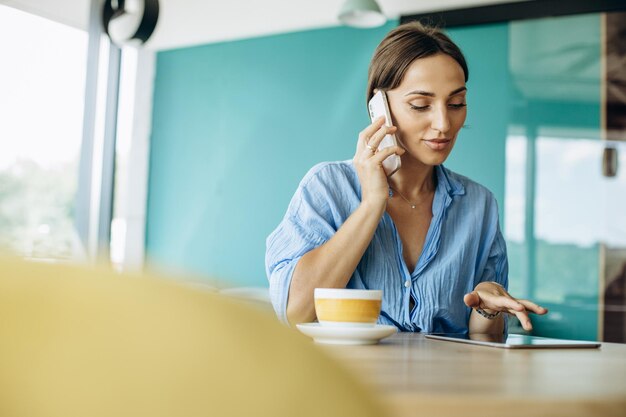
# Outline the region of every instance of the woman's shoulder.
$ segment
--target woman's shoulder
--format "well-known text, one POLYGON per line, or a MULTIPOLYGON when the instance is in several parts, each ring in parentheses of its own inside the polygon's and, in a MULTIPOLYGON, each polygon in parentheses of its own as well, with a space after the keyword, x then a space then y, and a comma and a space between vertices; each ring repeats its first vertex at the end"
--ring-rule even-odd
POLYGON ((303 212, 312 211, 326 218, 331 218, 348 215, 360 201, 360 187, 357 176, 351 161, 320 162, 309 170, 301 181, 292 199, 288 209, 288 215, 293 215, 301 218, 303 212))
POLYGON ((497 223, 499 215, 498 204, 493 193, 485 186, 465 176, 452 171, 442 166, 442 172, 453 191, 449 191, 454 202, 451 208, 450 216, 457 218, 463 218, 467 220, 468 224, 472 224, 477 227, 486 227, 491 230, 493 225, 497 223))
POLYGON ((448 188, 452 194, 466 195, 472 199, 489 199, 487 200, 495 199, 493 193, 485 186, 473 180, 468 177, 455 172, 443 166, 440 166, 443 175, 448 183, 448 188))
POLYGON ((353 186, 358 179, 352 160, 346 160, 342 161, 322 162, 313 166, 304 176, 300 183, 300 188, 308 188, 312 186, 320 185, 324 186, 328 185, 332 185, 335 187, 339 187, 348 185, 353 186))

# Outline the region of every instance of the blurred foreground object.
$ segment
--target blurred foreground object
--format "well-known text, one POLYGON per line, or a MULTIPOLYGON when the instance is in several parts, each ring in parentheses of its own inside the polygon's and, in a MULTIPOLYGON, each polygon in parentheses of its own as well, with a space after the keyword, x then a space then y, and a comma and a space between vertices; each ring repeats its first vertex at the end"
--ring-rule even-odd
POLYGON ((380 414, 366 392, 304 337, 277 322, 273 316, 217 294, 196 290, 163 279, 115 274, 110 270, 23 262, 0 258, 0 415, 37 417, 108 416, 156 417, 163 416, 372 416, 380 414))
POLYGON ((140 46, 148 40, 154 31, 157 24, 159 13, 159 4, 158 0, 105 0, 102 11, 102 22, 104 30, 107 34, 113 43, 120 47, 127 45, 140 46))

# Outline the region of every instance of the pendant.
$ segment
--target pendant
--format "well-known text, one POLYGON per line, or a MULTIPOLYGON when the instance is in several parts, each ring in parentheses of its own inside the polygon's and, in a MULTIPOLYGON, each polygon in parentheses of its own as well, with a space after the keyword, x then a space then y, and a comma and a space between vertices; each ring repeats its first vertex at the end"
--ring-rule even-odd
POLYGON ((411 205, 411 208, 414 209, 417 207, 415 205, 411 205))

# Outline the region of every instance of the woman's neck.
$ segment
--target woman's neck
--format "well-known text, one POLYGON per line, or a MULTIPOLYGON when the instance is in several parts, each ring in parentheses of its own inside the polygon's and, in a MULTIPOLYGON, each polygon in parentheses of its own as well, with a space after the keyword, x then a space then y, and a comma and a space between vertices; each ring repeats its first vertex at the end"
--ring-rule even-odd
POLYGON ((434 166, 430 166, 419 163, 406 163, 403 159, 401 169, 389 178, 390 187, 399 192, 407 198, 413 201, 418 200, 434 192, 435 188, 435 173, 434 166))

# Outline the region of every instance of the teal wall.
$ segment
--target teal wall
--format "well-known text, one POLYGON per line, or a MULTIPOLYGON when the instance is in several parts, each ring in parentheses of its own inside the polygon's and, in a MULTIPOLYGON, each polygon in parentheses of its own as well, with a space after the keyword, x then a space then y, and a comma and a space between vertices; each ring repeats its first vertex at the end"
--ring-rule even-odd
POLYGON ((396 26, 398 22, 391 22, 384 27, 373 30, 338 28, 316 30, 160 52, 157 57, 151 148, 147 227, 147 256, 151 265, 190 272, 238 285, 267 286, 264 267, 265 237, 278 225, 301 178, 317 161, 351 159, 359 131, 369 123, 365 102, 365 90, 368 64, 374 49, 387 31, 396 26))
MULTIPOLYGON (((158 54, 154 99, 153 129, 151 147, 147 234, 147 251, 150 264, 220 279, 235 285, 267 285, 264 269, 265 238, 279 222, 298 183, 307 170, 317 162, 352 158, 358 132, 369 123, 364 100, 368 64, 376 45, 397 22, 391 22, 383 28, 372 30, 341 28, 324 29, 167 51, 158 54)), ((499 76, 471 69, 469 127, 464 129, 447 166, 488 186, 501 202, 504 196, 504 155, 506 119, 490 120, 491 109, 472 104, 473 100, 491 102, 502 108, 506 97, 501 94, 506 83, 505 63, 500 62, 480 45, 481 32, 470 30, 461 31, 471 68, 487 61, 499 76)), ((489 33, 499 49, 506 48, 506 26, 494 26, 489 33)))
POLYGON ((508 68, 508 23, 451 29, 447 32, 462 50, 469 65, 469 75, 467 99, 468 105, 468 115, 465 128, 461 131, 453 152, 448 159, 447 166, 483 184, 493 192, 498 202, 502 226, 504 218, 505 172, 505 160, 506 142, 509 119, 509 106, 511 94, 511 85, 508 68))

